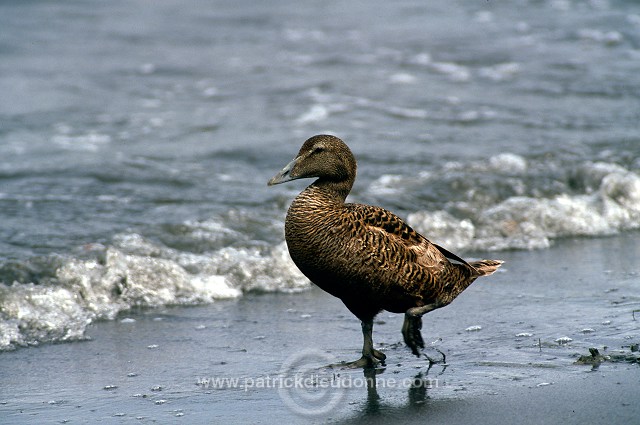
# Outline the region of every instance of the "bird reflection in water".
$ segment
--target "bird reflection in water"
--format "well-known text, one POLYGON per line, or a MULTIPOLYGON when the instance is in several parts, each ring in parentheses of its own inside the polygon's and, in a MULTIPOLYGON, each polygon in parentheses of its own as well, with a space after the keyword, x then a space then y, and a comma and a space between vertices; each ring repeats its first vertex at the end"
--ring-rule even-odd
MULTIPOLYGON (((363 417, 376 416, 387 411, 406 408, 419 409, 425 406, 428 396, 428 390, 439 386, 439 379, 428 377, 429 372, 435 364, 440 364, 431 361, 426 371, 422 371, 417 374, 411 379, 402 381, 404 383, 410 383, 407 387, 407 402, 406 406, 391 407, 386 405, 378 392, 378 384, 388 382, 378 376, 385 372, 385 368, 365 368, 363 371, 365 381, 367 385, 367 393, 366 404, 362 412, 363 417)), ((448 365, 444 364, 438 376, 444 372, 448 365)), ((395 382, 399 382, 396 378, 395 382)))

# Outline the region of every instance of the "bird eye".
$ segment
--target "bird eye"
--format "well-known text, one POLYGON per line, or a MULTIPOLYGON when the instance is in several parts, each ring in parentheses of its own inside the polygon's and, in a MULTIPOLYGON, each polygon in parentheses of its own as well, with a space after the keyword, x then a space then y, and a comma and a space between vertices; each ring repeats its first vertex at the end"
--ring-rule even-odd
POLYGON ((316 146, 313 150, 312 153, 316 154, 317 153, 323 152, 325 150, 324 147, 320 146, 316 146))

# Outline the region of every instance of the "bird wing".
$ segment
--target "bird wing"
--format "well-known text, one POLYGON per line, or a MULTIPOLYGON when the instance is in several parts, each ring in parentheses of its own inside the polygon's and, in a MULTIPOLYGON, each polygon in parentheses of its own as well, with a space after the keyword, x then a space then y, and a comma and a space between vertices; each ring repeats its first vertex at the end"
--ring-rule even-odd
POLYGON ((440 273, 449 263, 447 258, 467 264, 465 261, 446 250, 432 243, 422 235, 417 232, 396 215, 380 207, 358 204, 346 204, 346 214, 343 222, 352 226, 351 236, 365 243, 363 247, 382 260, 416 263, 429 269, 434 274, 440 273), (389 253, 382 251, 386 248, 396 252, 389 253))

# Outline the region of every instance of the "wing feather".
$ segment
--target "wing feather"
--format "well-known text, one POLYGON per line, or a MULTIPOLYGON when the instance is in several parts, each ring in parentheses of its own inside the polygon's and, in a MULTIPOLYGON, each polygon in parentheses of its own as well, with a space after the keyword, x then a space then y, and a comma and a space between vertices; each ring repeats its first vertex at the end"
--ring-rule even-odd
POLYGON ((387 242, 379 246, 393 246, 398 251, 397 256, 399 260, 405 259, 430 269, 432 273, 438 273, 449 263, 447 257, 466 264, 463 260, 446 250, 432 243, 426 238, 417 232, 400 218, 394 214, 380 207, 358 204, 345 204, 346 209, 349 213, 345 219, 351 223, 357 223, 355 231, 360 232, 362 237, 366 239, 368 234, 374 233, 387 242))

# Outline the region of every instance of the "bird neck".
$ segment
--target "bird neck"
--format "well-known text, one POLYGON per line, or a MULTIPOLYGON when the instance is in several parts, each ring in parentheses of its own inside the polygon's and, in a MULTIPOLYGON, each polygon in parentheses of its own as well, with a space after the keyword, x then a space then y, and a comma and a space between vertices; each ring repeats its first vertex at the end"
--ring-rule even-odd
POLYGON ((350 192, 353 185, 353 180, 342 180, 338 181, 332 180, 328 180, 320 178, 310 185, 306 190, 312 192, 314 197, 319 197, 329 202, 336 202, 343 205, 347 197, 350 192))

